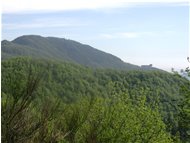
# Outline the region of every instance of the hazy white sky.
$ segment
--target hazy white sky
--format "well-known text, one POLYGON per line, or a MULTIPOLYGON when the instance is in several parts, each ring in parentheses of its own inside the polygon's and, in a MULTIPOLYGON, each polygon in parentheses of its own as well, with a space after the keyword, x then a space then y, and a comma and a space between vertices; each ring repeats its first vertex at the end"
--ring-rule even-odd
POLYGON ((186 2, 189 0, 3 0, 2 3, 2 8, 4 13, 27 11, 46 10, 50 11, 51 10, 69 10, 84 9, 88 9, 107 8, 111 8, 125 6, 130 6, 132 1, 133 3, 156 2, 169 3, 174 2, 186 2))
POLYGON ((5 39, 12 40, 17 37, 23 35, 33 34, 45 36, 54 36, 72 39, 89 45, 117 56, 126 62, 127 62, 139 65, 146 64, 152 64, 157 67, 170 71, 171 67, 178 69, 187 67, 186 57, 188 56, 189 40, 189 3, 178 0, 158 0, 159 3, 153 3, 149 0, 149 3, 139 0, 61 0, 4 0, 2 3, 3 14, 2 15, 2 38, 5 39))

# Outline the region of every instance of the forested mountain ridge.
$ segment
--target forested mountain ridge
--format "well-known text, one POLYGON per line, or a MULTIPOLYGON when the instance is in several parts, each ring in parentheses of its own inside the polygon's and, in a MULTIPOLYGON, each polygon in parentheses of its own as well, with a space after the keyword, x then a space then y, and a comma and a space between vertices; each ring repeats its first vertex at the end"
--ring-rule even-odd
MULTIPOLYGON (((32 101, 33 104, 45 102, 39 98, 47 98, 53 101, 57 98, 63 103, 74 106, 76 102, 81 102, 76 107, 80 109, 71 108, 74 115, 67 118, 73 118, 68 125, 67 121, 65 126, 63 123, 62 127, 70 126, 70 124, 74 124, 79 116, 83 117, 87 109, 91 107, 93 116, 99 115, 94 120, 89 122, 89 124, 101 118, 101 124, 97 125, 97 130, 101 130, 99 127, 107 129, 107 123, 109 123, 111 114, 110 110, 114 112, 118 110, 118 112, 114 113, 113 122, 120 123, 122 122, 116 118, 118 113, 126 106, 127 106, 120 116, 122 120, 125 119, 127 128, 130 124, 134 125, 134 128, 130 127, 132 131, 128 133, 127 132, 122 136, 118 136, 119 140, 125 141, 126 136, 131 136, 126 139, 132 142, 136 139, 141 142, 154 139, 157 142, 171 142, 165 138, 165 130, 175 138, 179 132, 183 132, 182 128, 179 125, 178 116, 181 110, 178 106, 183 98, 183 93, 181 93, 181 87, 185 87, 188 88, 189 81, 179 76, 175 76, 169 73, 158 71, 123 71, 103 69, 94 69, 75 64, 74 63, 32 59, 30 58, 13 58, 2 62, 2 102, 5 113, 10 110, 9 109, 6 102, 12 94, 16 101, 18 96, 22 95, 23 91, 26 90, 25 85, 29 84, 28 80, 34 79, 27 74, 33 73, 39 75, 42 80, 38 86, 38 90, 34 92, 37 96, 37 101, 32 101), (105 100, 114 98, 115 99, 108 104, 113 104, 116 109, 102 109, 104 106, 97 105, 99 109, 94 109, 96 106, 85 107, 89 104, 92 104, 90 100, 84 101, 83 100, 90 97, 99 98, 97 104, 105 100), (121 98, 124 98, 118 104, 122 103, 122 106, 114 103, 121 98), (156 113, 150 113, 155 111, 153 110, 159 110, 160 116, 156 113), (84 107, 87 108, 84 112, 79 110, 84 107), (132 108, 140 103, 143 105, 138 106, 134 109, 132 108), (141 134, 144 136, 139 135, 139 139, 135 134, 141 134), (133 110, 128 113, 127 108, 133 110), (107 110, 101 112, 96 110, 107 110), (80 115, 75 115, 78 111, 80 115), (135 118, 132 122, 130 118, 135 118), (138 122, 138 118, 143 120, 138 122), (139 123, 139 127, 135 125, 139 123), (149 128, 153 128, 150 130, 146 130, 149 128), (100 115, 103 112, 107 113, 100 115), (150 117, 148 120, 146 116, 150 117), (107 121, 102 120, 106 118, 107 121), (142 114, 141 118, 138 117, 142 114), (131 123, 127 124, 130 120, 131 123), (100 126, 105 123, 106 125, 100 126), (125 113, 127 117, 124 117, 125 113), (161 134, 158 137, 157 134, 161 134), (121 97, 120 95, 125 95, 121 97), (128 117, 129 115, 133 117, 128 117), (154 128, 159 130, 152 129, 154 128)), ((80 138, 80 133, 84 133, 83 127, 90 133, 84 122, 84 126, 80 127, 80 130, 74 134, 76 141, 80 138)), ((57 113, 56 122, 57 125, 62 116, 57 113)), ((104 136, 98 136, 98 140, 104 141, 104 136)), ((113 128, 113 133, 118 130, 117 125, 113 128)), ((109 133, 111 129, 105 133, 111 137, 114 135, 109 133)), ((3 122, 7 121, 7 116, 3 117, 3 122)), ((125 128, 118 133, 121 134, 126 129, 125 128)), ((71 114, 69 108, 68 116, 71 114)), ((104 105, 108 103, 100 103, 104 105)), ((61 129, 58 130, 62 133, 61 129)), ((57 129, 59 127, 53 127, 57 129)), ((48 133, 46 136, 49 137, 48 133)))
MULTIPOLYGON (((96 49, 88 45, 82 44, 78 42, 72 40, 68 40, 63 38, 48 37, 44 37, 36 35, 25 35, 27 36, 23 36, 19 37, 12 41, 7 41, 5 40, 1 42, 1 45, 2 59, 5 59, 13 57, 22 56, 28 56, 37 58, 41 58, 52 59, 62 61, 67 61, 74 62, 79 64, 96 68, 96 67, 101 68, 120 69, 129 70, 145 69, 142 67, 141 67, 128 63, 123 62, 122 60, 117 57, 110 54, 96 49)), ((151 67, 147 68, 146 67, 145 70, 158 70, 158 69, 151 67)))
POLYGON ((190 142, 190 123, 189 125, 190 117, 190 97, 190 82, 186 79, 175 72, 173 74, 154 68, 150 65, 137 66, 125 63, 116 57, 75 41, 59 38, 30 35, 20 37, 12 41, 2 41, 2 63, 1 80, 2 86, 1 90, 2 118, 2 141, 9 143, 18 143, 22 142, 26 143, 37 142, 35 143, 48 142, 79 143, 124 143, 128 142, 135 143, 185 143, 190 142))

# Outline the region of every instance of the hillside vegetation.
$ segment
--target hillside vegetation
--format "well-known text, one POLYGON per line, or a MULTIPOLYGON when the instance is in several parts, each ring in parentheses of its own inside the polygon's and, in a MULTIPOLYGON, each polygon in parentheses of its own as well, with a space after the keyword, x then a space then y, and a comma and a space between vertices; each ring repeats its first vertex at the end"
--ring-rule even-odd
MULTIPOLYGON (((83 44, 75 41, 62 38, 50 37, 44 37, 36 35, 25 35, 27 36, 22 36, 15 39, 16 40, 10 41, 5 40, 1 42, 2 50, 2 60, 7 59, 13 57, 23 56, 27 56, 35 58, 52 59, 50 60, 67 61, 72 62, 86 66, 97 68, 121 69, 126 70, 131 70, 144 69, 143 67, 139 67, 139 66, 123 62, 122 60, 115 56, 96 49, 88 45, 83 44)), ((145 70, 158 70, 158 69, 151 67, 146 67, 145 70)))
POLYGON ((135 143, 158 143, 185 142, 189 142, 189 107, 189 81, 177 75, 173 75, 169 73, 160 71, 141 71, 137 70, 129 71, 123 71, 103 69, 95 69, 68 62, 21 57, 2 61, 2 142, 22 142, 26 143, 35 142, 53 142, 76 143, 99 143, 97 142, 106 143, 124 143, 128 142, 135 143))

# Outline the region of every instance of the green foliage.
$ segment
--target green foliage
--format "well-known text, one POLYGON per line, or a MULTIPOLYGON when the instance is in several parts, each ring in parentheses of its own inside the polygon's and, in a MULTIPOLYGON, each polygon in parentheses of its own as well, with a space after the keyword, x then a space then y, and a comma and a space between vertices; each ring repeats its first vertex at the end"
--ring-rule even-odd
POLYGON ((190 82, 189 82, 187 87, 183 86, 181 90, 183 97, 181 100, 180 104, 179 105, 180 109, 179 118, 179 129, 181 140, 185 142, 186 143, 186 142, 190 142, 190 82))
POLYGON ((169 135, 165 130, 165 126, 161 119, 161 118, 158 112, 152 110, 144 104, 143 100, 140 99, 139 104, 136 105, 132 104, 127 95, 123 94, 124 95, 114 97, 110 99, 97 98, 95 103, 91 107, 90 112, 86 121, 81 128, 76 136, 76 142, 86 142, 90 143, 97 142, 111 143, 122 142, 150 142, 171 142, 169 135))
MULTIPOLYGON (((180 128, 188 125, 177 117, 181 113, 181 109, 178 105, 186 92, 180 92, 180 87, 188 88, 188 81, 184 78, 160 71, 121 71, 93 69, 69 63, 43 60, 38 60, 27 58, 16 58, 8 60, 2 62, 2 129, 3 131, 2 138, 4 142, 9 142, 7 137, 11 137, 11 141, 18 142, 80 142, 111 142, 142 142, 163 143, 172 142, 170 135, 171 133, 173 139, 177 140, 177 133, 182 138, 182 131, 180 128), (15 114, 20 107, 25 96, 31 98, 27 98, 27 107, 19 114, 15 114), (11 123, 7 122, 13 114, 17 115, 11 123), (36 82, 36 79, 42 79, 40 83, 36 82), (35 84, 35 88, 28 88, 35 84), (15 125, 20 127, 15 128, 15 125)), ((184 101, 183 112, 190 108, 186 106, 187 99, 184 101)))
POLYGON ((27 112, 32 108, 33 105, 32 102, 37 93, 35 91, 40 80, 40 76, 39 75, 33 76, 30 72, 27 78, 29 80, 22 80, 25 79, 21 76, 19 71, 17 71, 13 74, 16 74, 16 76, 12 74, 7 77, 3 87, 6 86, 6 90, 2 89, 2 113, 1 117, 3 125, 2 128, 3 132, 2 133, 2 141, 5 142, 21 142, 30 138, 40 126, 41 122, 36 121, 34 118, 35 114, 27 112))

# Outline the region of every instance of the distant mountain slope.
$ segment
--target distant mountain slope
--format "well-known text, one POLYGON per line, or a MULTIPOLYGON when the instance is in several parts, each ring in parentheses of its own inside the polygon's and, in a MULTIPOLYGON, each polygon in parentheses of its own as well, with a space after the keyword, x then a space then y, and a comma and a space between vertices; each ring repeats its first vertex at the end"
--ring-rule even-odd
POLYGON ((35 35, 29 35, 27 36, 23 36, 19 37, 12 41, 5 41, 7 40, 2 41, 2 59, 5 59, 18 56, 28 56, 38 58, 45 58, 63 61, 69 61, 77 63, 83 65, 93 67, 105 68, 120 69, 143 69, 138 66, 131 64, 123 62, 122 60, 117 57, 112 55, 96 49, 88 45, 82 44, 78 42, 72 40, 68 40, 63 38, 48 37, 44 37, 35 35))

